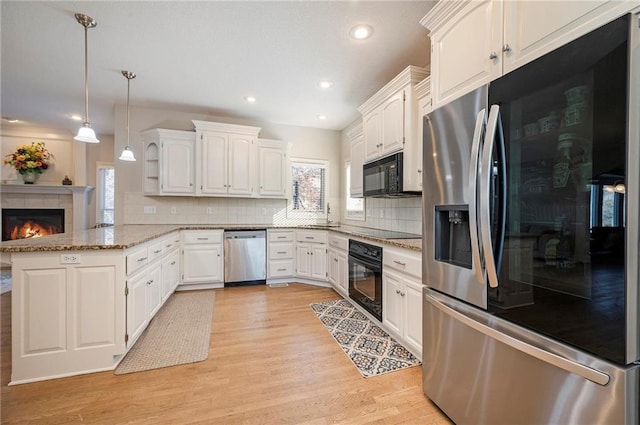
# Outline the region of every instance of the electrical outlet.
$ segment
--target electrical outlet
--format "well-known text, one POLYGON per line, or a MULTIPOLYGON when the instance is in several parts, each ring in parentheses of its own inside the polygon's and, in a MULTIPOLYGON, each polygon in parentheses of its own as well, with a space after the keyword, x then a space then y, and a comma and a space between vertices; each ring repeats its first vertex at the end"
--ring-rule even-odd
POLYGON ((156 207, 154 206, 144 206, 144 214, 156 214, 156 207))
POLYGON ((177 207, 173 206, 172 206, 170 210, 171 214, 177 214, 177 207))
POLYGON ((209 215, 213 214, 213 208, 211 207, 207 207, 206 209, 206 213, 209 215))
POLYGON ((60 257, 60 263, 63 264, 78 264, 82 261, 79 254, 71 254, 67 253, 65 254, 61 254, 60 257))

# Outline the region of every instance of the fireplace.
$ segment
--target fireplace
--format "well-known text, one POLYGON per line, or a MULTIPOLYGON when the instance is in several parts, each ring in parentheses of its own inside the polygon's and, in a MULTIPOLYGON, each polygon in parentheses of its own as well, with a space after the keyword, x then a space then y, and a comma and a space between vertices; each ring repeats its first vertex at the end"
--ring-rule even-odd
POLYGON ((64 233, 65 213, 64 209, 8 209, 2 208, 2 241, 30 238, 39 237, 59 233, 64 233))

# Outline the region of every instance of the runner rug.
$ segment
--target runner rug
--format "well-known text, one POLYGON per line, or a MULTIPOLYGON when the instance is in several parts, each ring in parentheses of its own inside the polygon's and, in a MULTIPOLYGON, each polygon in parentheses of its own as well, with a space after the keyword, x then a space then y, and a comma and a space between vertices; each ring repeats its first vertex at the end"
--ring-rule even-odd
POLYGON ((415 356, 361 312, 356 309, 349 301, 343 299, 310 304, 312 309, 359 371, 366 378, 415 366, 422 364, 415 356))
POLYGON ((114 371, 118 375, 202 361, 208 358, 214 299, 214 292, 210 290, 175 292, 154 317, 147 328, 114 371))

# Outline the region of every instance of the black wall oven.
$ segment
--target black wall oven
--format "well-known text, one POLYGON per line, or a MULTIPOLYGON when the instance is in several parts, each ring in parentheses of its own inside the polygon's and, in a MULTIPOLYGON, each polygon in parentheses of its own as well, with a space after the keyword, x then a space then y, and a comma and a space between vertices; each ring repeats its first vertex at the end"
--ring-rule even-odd
POLYGON ((380 321, 382 321, 382 248, 362 242, 349 239, 349 297, 364 308, 380 321))

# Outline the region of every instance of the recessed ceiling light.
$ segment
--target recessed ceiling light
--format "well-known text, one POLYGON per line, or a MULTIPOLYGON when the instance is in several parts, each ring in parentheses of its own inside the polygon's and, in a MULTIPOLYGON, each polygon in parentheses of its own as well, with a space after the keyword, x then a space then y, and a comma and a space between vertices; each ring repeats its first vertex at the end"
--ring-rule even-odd
POLYGON ((327 116, 325 115, 319 115, 316 117, 320 120, 326 120, 327 118, 327 116))
POLYGON ((320 82, 319 80, 318 86, 322 89, 327 89, 333 86, 333 82, 326 80, 321 80, 320 82))
POLYGON ((361 40, 369 38, 372 34, 373 33, 373 29, 371 26, 364 24, 360 25, 358 25, 354 27, 350 30, 350 36, 355 39, 361 40))
POLYGON ((244 98, 246 102, 250 103, 254 103, 256 102, 256 98, 252 96, 245 96, 244 98))
POLYGON ((77 121, 83 121, 84 118, 81 116, 77 114, 68 114, 67 116, 71 119, 77 121))

